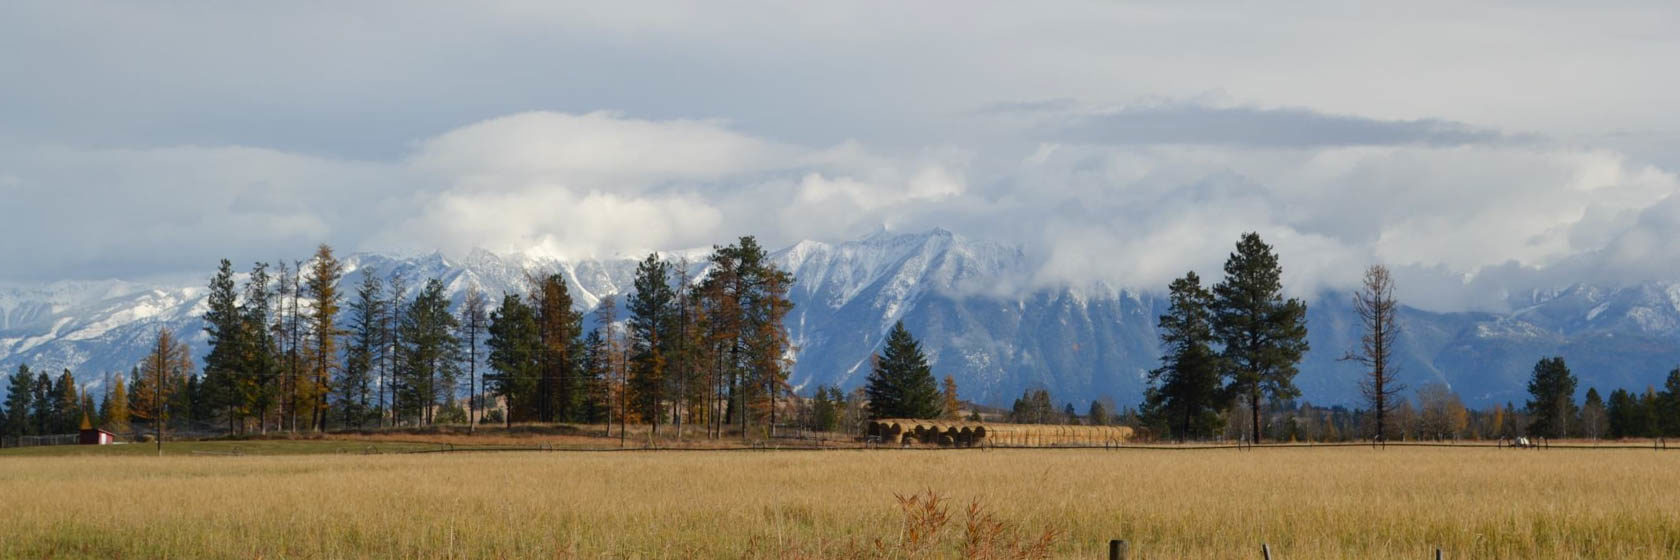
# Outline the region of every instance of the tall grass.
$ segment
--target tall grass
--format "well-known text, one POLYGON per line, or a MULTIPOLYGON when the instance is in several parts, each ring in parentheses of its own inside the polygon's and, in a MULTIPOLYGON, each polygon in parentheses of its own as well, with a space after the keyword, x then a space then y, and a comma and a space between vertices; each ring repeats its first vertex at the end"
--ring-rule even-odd
POLYGON ((1668 558, 1680 555, 1680 455, 1638 450, 1540 451, 1420 448, 1304 448, 1293 449, 1165 451, 1039 450, 609 453, 492 453, 425 455, 229 457, 0 457, 0 557, 324 557, 559 558, 832 557, 901 549, 912 510, 937 494, 948 535, 926 557, 961 557, 972 526, 1010 536, 992 548, 1028 547, 1045 533, 1052 557, 1101 557, 1110 538, 1127 538, 1138 558, 1254 557, 1263 541, 1284 558, 1424 557, 1436 547, 1457 558, 1668 558), (966 505, 978 502, 983 508, 965 516, 966 505))

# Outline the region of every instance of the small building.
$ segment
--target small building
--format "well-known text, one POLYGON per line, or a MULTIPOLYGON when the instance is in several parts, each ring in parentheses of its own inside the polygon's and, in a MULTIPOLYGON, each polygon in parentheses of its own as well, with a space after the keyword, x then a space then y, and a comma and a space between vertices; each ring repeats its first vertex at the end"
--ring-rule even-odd
POLYGON ((114 433, 101 429, 94 428, 86 414, 84 416, 79 434, 79 439, 78 443, 82 445, 105 445, 114 443, 116 437, 114 433))

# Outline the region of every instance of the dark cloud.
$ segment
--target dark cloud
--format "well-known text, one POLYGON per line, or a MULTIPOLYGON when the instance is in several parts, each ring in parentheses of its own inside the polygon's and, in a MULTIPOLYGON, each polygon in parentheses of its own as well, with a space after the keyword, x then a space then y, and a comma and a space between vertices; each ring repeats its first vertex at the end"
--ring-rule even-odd
MULTIPOLYGON (((1437 120, 1386 121, 1353 116, 1326 114, 1304 109, 1284 108, 1274 109, 1209 107, 1198 105, 1171 105, 1155 107, 1131 108, 1100 114, 1084 114, 1067 117, 1061 123, 1045 125, 1045 139, 1064 142, 1117 145, 1187 144, 1289 148, 1412 145, 1443 146, 1530 141, 1531 137, 1504 133, 1461 123, 1437 120)), ((1038 106, 1022 106, 1040 110, 1038 106)))

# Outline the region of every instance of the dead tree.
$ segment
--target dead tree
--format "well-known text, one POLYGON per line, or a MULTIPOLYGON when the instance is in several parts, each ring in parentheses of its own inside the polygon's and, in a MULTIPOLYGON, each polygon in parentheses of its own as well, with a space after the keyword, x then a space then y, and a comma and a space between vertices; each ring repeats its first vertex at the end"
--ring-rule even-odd
POLYGON ((1359 387, 1375 416, 1375 440, 1382 443, 1386 438, 1386 418, 1395 398, 1406 388, 1397 381, 1398 370, 1392 360, 1400 329, 1398 321, 1398 304, 1394 294, 1394 284, 1389 271, 1384 265, 1374 265, 1367 269, 1362 286, 1354 298, 1354 305, 1360 316, 1364 332, 1358 350, 1349 354, 1345 359, 1357 362, 1366 368, 1359 387))

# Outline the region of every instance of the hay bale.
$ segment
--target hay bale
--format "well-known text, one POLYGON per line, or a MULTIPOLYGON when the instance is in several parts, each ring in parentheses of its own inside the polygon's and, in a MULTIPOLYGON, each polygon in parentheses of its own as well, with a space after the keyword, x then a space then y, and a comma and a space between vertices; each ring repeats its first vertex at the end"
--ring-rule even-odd
POLYGON ((955 440, 948 434, 941 434, 938 439, 938 444, 943 447, 950 447, 955 444, 955 440))

